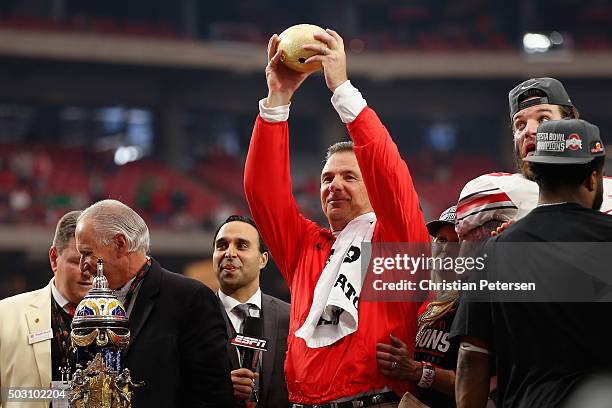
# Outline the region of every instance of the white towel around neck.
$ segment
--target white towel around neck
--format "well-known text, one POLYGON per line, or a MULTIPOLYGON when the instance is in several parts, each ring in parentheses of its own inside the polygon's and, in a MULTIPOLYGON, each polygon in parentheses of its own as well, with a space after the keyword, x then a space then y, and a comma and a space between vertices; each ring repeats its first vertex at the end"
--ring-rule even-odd
POLYGON ((332 247, 331 255, 321 274, 314 290, 313 301, 308 315, 303 325, 295 332, 296 336, 304 339, 308 347, 315 348, 327 346, 356 331, 358 327, 358 301, 363 281, 361 270, 362 259, 361 254, 363 242, 371 242, 376 222, 376 215, 371 212, 362 215, 350 221, 337 237, 332 247))

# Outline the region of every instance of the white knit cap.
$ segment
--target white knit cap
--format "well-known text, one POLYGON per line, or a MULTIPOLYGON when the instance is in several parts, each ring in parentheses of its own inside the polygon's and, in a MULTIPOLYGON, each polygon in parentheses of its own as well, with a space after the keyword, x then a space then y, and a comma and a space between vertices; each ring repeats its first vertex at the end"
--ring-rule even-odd
POLYGON ((468 182, 461 191, 456 213, 456 231, 458 235, 462 235, 475 228, 491 220, 507 221, 520 219, 534 208, 538 201, 538 185, 534 182, 527 180, 521 174, 498 173, 490 173, 476 178, 468 182))

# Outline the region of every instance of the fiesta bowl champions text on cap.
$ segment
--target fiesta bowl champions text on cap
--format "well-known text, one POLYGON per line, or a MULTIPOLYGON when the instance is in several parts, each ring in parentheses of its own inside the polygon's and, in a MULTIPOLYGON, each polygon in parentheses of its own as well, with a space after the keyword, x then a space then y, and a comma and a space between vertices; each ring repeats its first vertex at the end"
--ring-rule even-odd
POLYGON ((564 120, 547 121, 542 123, 537 129, 536 142, 536 147, 533 155, 525 157, 524 161, 535 163, 558 164, 582 164, 589 163, 597 157, 605 156, 605 148, 600 137, 600 132, 598 127, 586 121, 579 119, 562 119, 564 120))

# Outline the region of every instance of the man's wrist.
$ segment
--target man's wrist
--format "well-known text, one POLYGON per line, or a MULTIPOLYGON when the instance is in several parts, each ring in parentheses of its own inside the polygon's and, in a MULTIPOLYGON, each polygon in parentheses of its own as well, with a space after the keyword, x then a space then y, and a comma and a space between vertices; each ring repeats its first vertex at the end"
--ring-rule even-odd
POLYGON ((346 80, 335 89, 331 99, 332 104, 339 115, 343 123, 347 124, 353 122, 360 113, 367 105, 367 103, 359 91, 353 86, 349 80, 346 80))
POLYGON ((433 385, 435 378, 435 367, 429 363, 425 362, 422 362, 421 367, 422 373, 417 385, 418 387, 423 388, 429 388, 433 385))
POLYGON ((414 373, 414 378, 411 378, 412 381, 414 381, 418 382, 422 376, 423 367, 423 363, 418 361, 415 361, 416 365, 416 369, 414 373))
POLYGON ((265 103, 267 98, 264 98, 259 101, 259 109, 261 118, 265 121, 273 123, 287 121, 289 116, 289 110, 290 104, 273 107, 266 107, 265 103))
POLYGON ((264 102, 264 106, 267 108, 273 108, 288 105, 290 102, 292 97, 292 93, 288 92, 269 92, 267 97, 264 102))
POLYGON ((348 81, 348 77, 345 77, 336 84, 329 89, 334 93, 336 89, 346 82, 348 81))

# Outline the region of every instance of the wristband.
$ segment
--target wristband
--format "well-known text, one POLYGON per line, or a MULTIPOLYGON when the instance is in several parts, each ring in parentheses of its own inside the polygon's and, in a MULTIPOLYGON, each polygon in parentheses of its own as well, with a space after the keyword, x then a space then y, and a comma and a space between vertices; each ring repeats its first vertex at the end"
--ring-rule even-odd
POLYGON ((430 388, 434 382, 435 376, 435 368, 431 363, 427 362, 422 362, 422 374, 420 379, 417 385, 421 388, 430 388))

